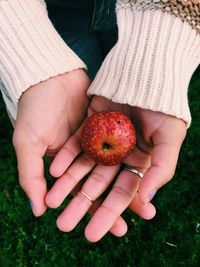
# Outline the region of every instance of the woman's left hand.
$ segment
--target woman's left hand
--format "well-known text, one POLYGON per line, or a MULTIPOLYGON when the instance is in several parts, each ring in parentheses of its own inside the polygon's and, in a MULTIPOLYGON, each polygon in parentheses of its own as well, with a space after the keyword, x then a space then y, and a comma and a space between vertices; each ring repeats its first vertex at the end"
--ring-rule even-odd
POLYGON ((180 148, 186 133, 185 123, 177 118, 161 113, 114 103, 102 97, 94 96, 88 110, 88 116, 94 113, 113 110, 120 111, 131 118, 134 122, 137 134, 137 143, 136 147, 130 155, 124 160, 123 164, 129 165, 145 174, 142 179, 137 175, 125 170, 121 169, 121 165, 109 166, 98 165, 84 153, 81 151, 80 142, 80 138, 81 128, 73 135, 58 153, 52 163, 50 170, 52 176, 59 178, 46 196, 46 202, 49 207, 55 208, 59 206, 79 182, 82 187, 57 219, 57 225, 60 230, 67 232, 73 230, 88 210, 92 211, 93 215, 85 230, 86 237, 89 241, 94 242, 99 240, 111 229, 115 226, 115 231, 120 236, 126 233, 126 226, 124 221, 118 224, 114 222, 123 220, 120 216, 127 207, 144 219, 150 219, 154 217, 156 212, 154 207, 150 202, 156 190, 171 179, 175 171, 180 148), (117 177, 112 188, 105 199, 101 200, 102 193, 106 190, 116 177, 117 177), (88 177, 83 183, 83 178, 89 173, 88 177), (85 192, 86 196, 81 192, 85 192))

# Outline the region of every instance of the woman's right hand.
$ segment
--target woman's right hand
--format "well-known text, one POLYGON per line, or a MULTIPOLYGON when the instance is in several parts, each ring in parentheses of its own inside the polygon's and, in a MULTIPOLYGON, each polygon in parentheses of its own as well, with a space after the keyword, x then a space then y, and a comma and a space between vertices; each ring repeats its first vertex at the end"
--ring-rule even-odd
POLYGON ((47 192, 46 181, 44 175, 44 167, 43 158, 45 155, 53 157, 56 153, 76 130, 80 125, 86 113, 89 102, 86 92, 90 84, 90 80, 86 74, 81 68, 73 71, 54 77, 33 86, 23 93, 19 102, 18 112, 13 137, 13 142, 16 152, 18 164, 19 180, 21 186, 29 198, 32 205, 32 209, 35 216, 39 216, 43 214, 47 207, 45 203, 45 197, 47 192))
MULTIPOLYGON (((18 164, 19 178, 20 184, 30 200, 33 212, 35 216, 39 216, 43 214, 47 207, 45 201, 45 197, 47 192, 46 181, 44 175, 44 168, 43 157, 46 155, 53 158, 57 152, 76 130, 80 125, 85 116, 89 101, 86 94, 90 81, 86 74, 83 70, 79 69, 50 79, 32 87, 23 94, 20 100, 16 123, 14 132, 13 141, 17 156, 18 164)), ((120 216, 116 222, 110 230, 114 235, 119 236, 123 235, 127 229, 125 223, 120 216)), ((100 202, 96 201, 90 211, 91 215, 100 206, 100 202)), ((63 161, 69 161, 73 159, 74 155, 69 153, 67 158, 63 161)), ((71 146, 79 145, 74 142, 71 146)))

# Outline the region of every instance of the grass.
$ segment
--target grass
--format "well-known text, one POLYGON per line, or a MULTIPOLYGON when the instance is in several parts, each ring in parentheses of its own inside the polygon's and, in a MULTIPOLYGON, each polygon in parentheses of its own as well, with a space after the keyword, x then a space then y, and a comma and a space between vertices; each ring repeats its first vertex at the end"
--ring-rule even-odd
POLYGON ((0 201, 0 266, 28 267, 32 266, 51 267, 64 266, 73 267, 84 266, 106 267, 110 266, 129 267, 147 267, 152 266, 179 267, 199 267, 200 255, 200 199, 199 195, 200 181, 200 166, 199 162, 200 154, 200 105, 199 101, 200 87, 200 68, 198 68, 193 76, 190 85, 190 104, 193 120, 186 139, 182 148, 176 173, 173 180, 160 190, 153 201, 157 208, 157 215, 152 221, 144 221, 127 210, 123 215, 129 225, 129 232, 123 238, 116 238, 109 234, 99 242, 94 244, 89 243, 84 237, 84 229, 90 217, 85 217, 80 225, 72 233, 62 233, 56 228, 55 223, 56 218, 63 206, 57 210, 48 210, 45 215, 40 218, 35 218, 32 214, 28 201, 18 184, 15 155, 11 141, 13 131, 1 100, 0 107, 0 176, 1 180, 0 201))

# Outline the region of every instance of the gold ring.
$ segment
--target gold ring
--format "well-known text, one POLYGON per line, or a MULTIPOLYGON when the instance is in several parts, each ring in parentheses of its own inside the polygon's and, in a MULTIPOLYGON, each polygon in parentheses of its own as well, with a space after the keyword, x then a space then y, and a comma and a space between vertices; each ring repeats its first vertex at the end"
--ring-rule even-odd
POLYGON ((126 165, 125 164, 124 170, 127 170, 137 175, 142 179, 144 176, 144 174, 136 169, 130 166, 126 165))
POLYGON ((81 191, 79 192, 87 199, 92 202, 93 202, 93 201, 90 196, 88 196, 85 192, 81 191))

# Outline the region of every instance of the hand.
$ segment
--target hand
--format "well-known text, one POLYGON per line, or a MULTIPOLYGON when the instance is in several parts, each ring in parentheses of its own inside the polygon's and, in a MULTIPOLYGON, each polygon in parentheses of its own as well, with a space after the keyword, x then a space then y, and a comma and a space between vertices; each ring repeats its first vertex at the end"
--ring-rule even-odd
MULTIPOLYGON (((138 192, 138 196, 141 202, 146 205, 150 202, 155 192, 172 179, 175 173, 177 163, 181 146, 186 136, 186 123, 182 120, 175 117, 158 112, 155 112, 134 107, 132 110, 132 118, 134 118, 135 123, 137 131, 137 145, 138 149, 144 153, 151 155, 151 163, 145 174, 145 175, 141 181, 140 186, 138 192)), ((135 163, 136 162, 132 162, 133 167, 135 163)))
POLYGON ((34 215, 39 216, 43 214, 46 210, 45 197, 47 192, 46 181, 44 177, 44 169, 43 158, 45 155, 52 156, 57 152, 80 125, 85 115, 89 102, 86 93, 90 83, 90 80, 82 69, 78 69, 68 73, 51 78, 34 86, 29 89, 21 96, 15 127, 13 138, 13 143, 17 154, 19 177, 20 184, 26 193, 31 202, 34 215))
MULTIPOLYGON (((13 139, 18 161, 19 179, 21 185, 32 203, 32 209, 35 216, 39 216, 43 214, 47 207, 44 200, 47 192, 46 183, 44 176, 44 170, 43 159, 44 155, 53 157, 57 152, 80 125, 85 115, 88 105, 88 99, 86 95, 90 82, 87 76, 83 70, 76 70, 69 73, 63 74, 32 87, 21 96, 13 139)), ((119 236, 126 231, 126 226, 124 221, 120 217, 113 226, 111 232, 115 235, 119 236)), ((97 200, 90 211, 91 214, 100 205, 97 200)), ((69 160, 74 158, 73 151, 71 155, 68 149, 69 160)), ((77 146, 76 142, 71 144, 73 148, 77 146)), ((64 161, 59 163, 63 165, 64 161)))
MULTIPOLYGON (((161 113, 115 104, 101 97, 94 97, 91 103, 89 111, 89 115, 93 112, 99 112, 103 110, 120 110, 134 120, 138 134, 137 139, 137 147, 124 163, 132 166, 146 174, 141 182, 136 175, 126 171, 122 171, 108 196, 92 218, 86 229, 86 237, 91 241, 97 241, 109 230, 120 215, 128 206, 135 212, 145 219, 151 219, 155 214, 155 209, 150 202, 150 199, 154 190, 159 188, 173 176, 175 169, 180 148, 186 133, 185 123, 181 120, 175 118, 161 113)), ((84 154, 80 155, 71 165, 72 159, 67 160, 69 152, 68 147, 72 153, 72 146, 74 158, 81 152, 80 145, 73 148, 72 143, 79 144, 80 134, 80 129, 63 147, 56 157, 51 167, 51 174, 57 177, 65 173, 55 184, 46 197, 47 204, 51 207, 55 207, 59 206, 68 194, 79 181, 88 173, 92 170, 92 172, 87 180, 81 189, 94 200, 98 198, 111 182, 119 171, 119 166, 106 167, 104 166, 95 166, 95 163, 84 154), (65 171, 69 166, 69 170, 65 171), (64 158, 66 159, 63 165, 64 158)), ((57 220, 57 224, 60 229, 64 231, 69 231, 73 229, 91 206, 91 202, 81 194, 77 194, 57 220)))

